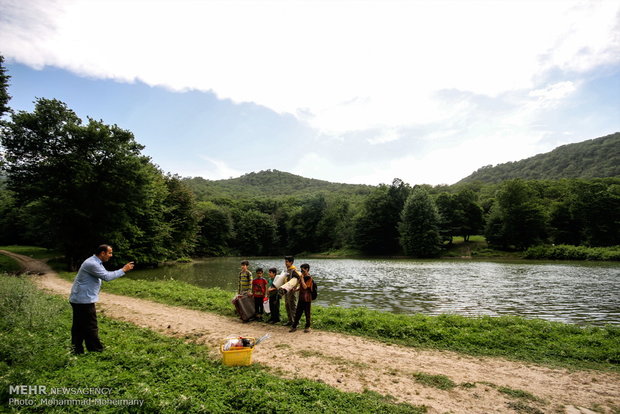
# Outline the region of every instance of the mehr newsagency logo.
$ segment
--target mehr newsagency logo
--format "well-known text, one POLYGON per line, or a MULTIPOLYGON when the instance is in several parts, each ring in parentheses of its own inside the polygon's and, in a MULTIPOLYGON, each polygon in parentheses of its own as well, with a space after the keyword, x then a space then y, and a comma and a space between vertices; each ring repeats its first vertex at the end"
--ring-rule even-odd
POLYGON ((113 388, 106 387, 50 387, 43 385, 9 385, 9 406, 119 406, 142 406, 145 400, 139 399, 112 398, 110 397, 114 392, 113 388), (58 398, 61 396, 65 398, 58 398))

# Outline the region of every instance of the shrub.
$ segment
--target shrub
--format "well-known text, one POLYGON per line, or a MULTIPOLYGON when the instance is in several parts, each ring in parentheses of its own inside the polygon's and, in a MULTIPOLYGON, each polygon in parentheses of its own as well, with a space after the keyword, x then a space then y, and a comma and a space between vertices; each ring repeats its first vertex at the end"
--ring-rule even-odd
POLYGON ((565 245, 539 245, 527 249, 524 254, 524 258, 531 259, 567 260, 609 261, 620 261, 620 246, 606 247, 592 247, 565 245))

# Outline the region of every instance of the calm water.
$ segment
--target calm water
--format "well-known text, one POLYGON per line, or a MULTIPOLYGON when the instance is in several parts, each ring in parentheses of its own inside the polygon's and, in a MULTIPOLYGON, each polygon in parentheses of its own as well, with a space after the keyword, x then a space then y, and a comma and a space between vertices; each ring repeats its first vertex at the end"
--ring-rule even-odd
MULTIPOLYGON (((351 307, 363 306, 374 309, 406 314, 421 313, 432 315, 448 313, 464 315, 517 315, 578 324, 609 324, 620 325, 620 264, 561 263, 518 263, 463 261, 365 260, 341 259, 301 259, 296 259, 296 266, 308 262, 319 286, 318 304, 351 307)), ((219 287, 231 291, 236 290, 240 258, 214 258, 190 264, 163 267, 158 269, 132 272, 128 276, 135 279, 176 279, 204 287, 219 287)), ((279 258, 255 258, 250 260, 250 269, 276 267, 279 273, 283 268, 283 260, 279 258)))

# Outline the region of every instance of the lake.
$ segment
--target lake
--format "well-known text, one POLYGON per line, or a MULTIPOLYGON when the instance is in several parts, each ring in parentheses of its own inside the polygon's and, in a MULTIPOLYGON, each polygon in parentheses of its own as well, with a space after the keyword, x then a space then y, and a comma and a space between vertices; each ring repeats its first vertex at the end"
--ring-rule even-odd
MULTIPOLYGON (((319 287, 317 304, 348 307, 362 306, 378 310, 408 314, 421 313, 430 315, 453 314, 468 316, 488 315, 492 316, 513 315, 584 325, 620 324, 620 264, 612 263, 562 262, 515 262, 447 260, 371 259, 305 259, 301 257, 294 263, 298 266, 305 262, 309 264, 319 287)), ((236 292, 240 258, 210 258, 188 264, 182 264, 132 272, 127 276, 133 279, 174 279, 205 287, 217 287, 236 292)), ((250 258, 250 271, 262 266, 266 274, 269 267, 276 267, 280 273, 284 266, 282 258, 250 258)))

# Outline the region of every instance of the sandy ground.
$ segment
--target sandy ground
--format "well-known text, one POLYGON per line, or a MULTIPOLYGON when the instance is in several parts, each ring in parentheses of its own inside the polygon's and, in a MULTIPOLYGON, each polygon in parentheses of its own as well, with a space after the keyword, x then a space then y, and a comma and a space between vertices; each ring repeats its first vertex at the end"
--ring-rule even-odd
MULTIPOLYGON (((427 406, 429 413, 505 413, 524 412, 565 413, 620 412, 620 374, 591 371, 572 371, 510 361, 498 358, 473 357, 451 352, 427 350, 385 344, 377 341, 341 334, 318 331, 289 333, 288 328, 255 322, 245 324, 237 320, 208 313, 160 304, 149 301, 102 292, 97 306, 100 313, 169 335, 210 346, 214 358, 220 358, 219 345, 222 338, 231 335, 258 337, 270 332, 271 338, 255 347, 252 362, 262 364, 275 374, 288 378, 307 378, 325 383, 342 390, 358 392, 369 390, 392 396, 398 401, 427 406), (416 373, 447 376, 459 386, 446 391, 420 384, 414 377, 416 373), (499 391, 500 386, 526 392, 536 397, 535 401, 510 396, 499 391)), ((42 262, 29 258, 0 250, 0 252, 16 258, 33 277, 39 287, 49 292, 67 297, 72 284, 60 278, 42 262)))

